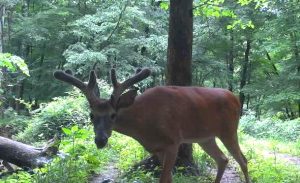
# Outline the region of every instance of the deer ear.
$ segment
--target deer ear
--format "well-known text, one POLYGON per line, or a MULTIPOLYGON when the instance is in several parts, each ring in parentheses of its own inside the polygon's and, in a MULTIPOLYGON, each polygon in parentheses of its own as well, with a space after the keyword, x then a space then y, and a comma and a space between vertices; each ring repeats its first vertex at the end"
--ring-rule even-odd
POLYGON ((89 88, 93 90, 96 96, 100 97, 100 92, 97 84, 96 77, 97 79, 95 72, 96 71, 91 71, 89 76, 88 87, 89 88))
POLYGON ((116 109, 117 107, 117 109, 124 108, 128 107, 134 103, 135 98, 137 95, 137 90, 135 89, 131 89, 133 90, 130 90, 127 92, 121 95, 117 103, 116 109))

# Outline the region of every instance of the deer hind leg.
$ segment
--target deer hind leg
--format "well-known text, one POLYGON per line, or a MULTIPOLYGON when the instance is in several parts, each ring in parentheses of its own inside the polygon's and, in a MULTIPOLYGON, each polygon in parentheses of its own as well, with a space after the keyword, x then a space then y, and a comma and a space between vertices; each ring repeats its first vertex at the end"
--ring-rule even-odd
POLYGON ((236 161, 237 161, 240 166, 245 177, 245 179, 246 183, 250 183, 249 175, 248 173, 247 160, 241 151, 238 141, 237 134, 233 134, 235 135, 228 137, 228 136, 220 138, 220 139, 231 154, 236 161))
POLYGON ((159 183, 172 183, 172 170, 175 164, 177 156, 178 148, 178 146, 173 146, 169 148, 168 148, 164 151, 158 154, 160 155, 159 159, 161 159, 162 163, 162 171, 160 177, 159 183))
POLYGON ((207 154, 214 159, 217 164, 218 169, 217 171, 217 175, 215 181, 215 183, 219 183, 221 180, 227 164, 228 163, 228 159, 224 154, 219 148, 216 143, 215 138, 211 139, 210 139, 204 142, 198 143, 207 154))

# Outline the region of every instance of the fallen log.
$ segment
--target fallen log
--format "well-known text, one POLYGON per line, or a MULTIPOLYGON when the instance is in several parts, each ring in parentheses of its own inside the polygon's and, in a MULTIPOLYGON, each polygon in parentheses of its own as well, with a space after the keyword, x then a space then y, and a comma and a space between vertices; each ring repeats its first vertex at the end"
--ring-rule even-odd
POLYGON ((22 168, 33 168, 40 167, 50 162, 53 156, 57 154, 60 140, 59 139, 55 137, 47 143, 47 145, 43 148, 37 148, 33 146, 29 145, 0 136, 0 159, 18 166, 22 168))

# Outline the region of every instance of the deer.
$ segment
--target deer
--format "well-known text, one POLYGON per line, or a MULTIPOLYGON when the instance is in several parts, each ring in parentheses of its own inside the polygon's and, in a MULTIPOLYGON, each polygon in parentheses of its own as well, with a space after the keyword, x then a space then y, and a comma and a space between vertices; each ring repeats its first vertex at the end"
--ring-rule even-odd
POLYGON ((159 182, 162 183, 172 183, 172 170, 175 164, 179 147, 183 143, 198 143, 201 147, 217 164, 217 171, 215 183, 219 183, 221 180, 228 162, 228 159, 218 146, 216 142, 217 137, 223 144, 240 166, 243 173, 246 183, 250 182, 247 165, 247 161, 240 148, 238 140, 237 131, 240 115, 240 103, 236 96, 228 90, 219 88, 215 88, 179 86, 158 86, 148 89, 138 96, 138 89, 132 87, 137 83, 147 78, 151 73, 150 69, 146 68, 138 70, 133 76, 121 83, 117 81, 116 70, 113 68, 110 73, 113 90, 109 99, 100 98, 100 93, 97 84, 95 71, 90 71, 88 83, 85 83, 73 76, 69 70, 63 71, 59 70, 54 72, 54 78, 70 84, 78 88, 86 97, 90 107, 90 119, 94 126, 95 140, 96 147, 100 149, 105 147, 111 135, 113 130, 125 135, 129 136, 136 140, 149 152, 157 156, 162 167, 159 182))

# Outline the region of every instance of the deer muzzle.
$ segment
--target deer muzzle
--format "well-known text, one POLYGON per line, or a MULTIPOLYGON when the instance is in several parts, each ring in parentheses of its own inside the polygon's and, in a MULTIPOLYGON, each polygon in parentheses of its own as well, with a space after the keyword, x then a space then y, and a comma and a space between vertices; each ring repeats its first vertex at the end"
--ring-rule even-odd
POLYGON ((107 135, 104 135, 100 136, 96 136, 95 139, 95 143, 98 149, 100 149, 105 147, 108 141, 108 136, 107 135))

